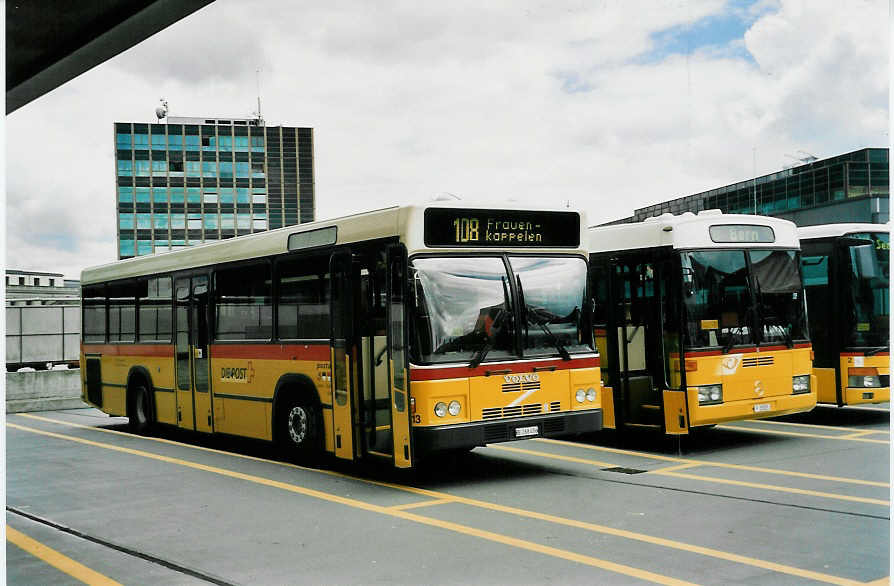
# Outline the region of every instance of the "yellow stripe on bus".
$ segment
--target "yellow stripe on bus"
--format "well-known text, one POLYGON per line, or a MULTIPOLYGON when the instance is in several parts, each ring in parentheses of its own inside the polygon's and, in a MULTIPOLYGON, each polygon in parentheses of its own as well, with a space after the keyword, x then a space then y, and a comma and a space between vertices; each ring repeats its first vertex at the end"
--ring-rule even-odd
POLYGON ((95 571, 26 535, 7 525, 6 528, 7 540, 26 552, 54 567, 64 573, 86 584, 102 586, 121 586, 119 583, 95 571))

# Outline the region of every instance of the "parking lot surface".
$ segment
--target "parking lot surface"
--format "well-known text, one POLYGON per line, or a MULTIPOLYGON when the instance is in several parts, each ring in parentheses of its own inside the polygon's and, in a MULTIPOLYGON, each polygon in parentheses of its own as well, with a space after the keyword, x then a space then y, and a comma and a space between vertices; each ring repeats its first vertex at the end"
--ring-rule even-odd
POLYGON ((779 419, 721 425, 678 440, 642 435, 620 437, 610 432, 562 440, 537 439, 478 448, 471 453, 434 459, 412 474, 330 462, 309 469, 279 459, 269 444, 160 429, 147 436, 128 433, 126 420, 86 409, 7 416, 7 579, 10 584, 82 583, 161 584, 377 584, 381 583, 476 584, 586 583, 595 584, 888 584, 890 560, 890 430, 888 405, 858 408, 817 408, 811 413, 779 419))

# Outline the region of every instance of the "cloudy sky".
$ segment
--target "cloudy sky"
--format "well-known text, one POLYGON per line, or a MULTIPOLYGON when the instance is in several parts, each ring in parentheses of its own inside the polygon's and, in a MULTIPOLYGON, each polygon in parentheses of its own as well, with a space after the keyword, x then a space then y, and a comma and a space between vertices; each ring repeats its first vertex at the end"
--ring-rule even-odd
POLYGON ((160 97, 168 99, 171 116, 248 117, 256 106, 258 68, 263 113, 268 123, 314 127, 318 219, 402 202, 423 201, 447 191, 470 201, 568 202, 587 211, 591 225, 632 214, 634 208, 724 185, 783 168, 807 152, 822 158, 869 146, 888 146, 889 29, 885 0, 638 0, 455 2, 444 3, 331 1, 319 2, 219 0, 7 117, 7 267, 54 271, 76 279, 83 267, 115 260, 114 121, 152 121, 160 97))

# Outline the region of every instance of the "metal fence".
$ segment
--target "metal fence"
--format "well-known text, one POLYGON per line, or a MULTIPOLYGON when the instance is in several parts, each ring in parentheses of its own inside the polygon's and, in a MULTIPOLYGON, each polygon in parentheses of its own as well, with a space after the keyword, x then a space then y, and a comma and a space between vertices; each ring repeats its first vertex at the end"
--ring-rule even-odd
POLYGON ((76 362, 79 358, 81 319, 80 305, 23 305, 23 306, 6 306, 6 357, 7 371, 22 366, 44 366, 48 363, 54 364, 76 362))

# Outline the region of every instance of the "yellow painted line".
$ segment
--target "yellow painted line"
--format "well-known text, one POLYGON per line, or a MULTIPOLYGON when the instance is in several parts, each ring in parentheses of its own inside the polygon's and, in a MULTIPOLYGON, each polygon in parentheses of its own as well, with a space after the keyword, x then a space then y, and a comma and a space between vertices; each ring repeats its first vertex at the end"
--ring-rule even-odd
POLYGON ((389 507, 390 510, 404 510, 416 508, 425 507, 456 502, 454 499, 448 498, 438 499, 400 505, 389 507))
POLYGON ((810 428, 825 429, 844 432, 854 432, 879 433, 886 434, 891 433, 887 430, 860 430, 856 428, 806 423, 788 422, 762 419, 760 420, 752 420, 753 423, 760 424, 766 424, 782 426, 809 427, 810 428))
POLYGON ((891 483, 850 478, 799 472, 753 466, 667 456, 645 452, 640 452, 573 442, 562 440, 540 439, 535 441, 557 444, 603 452, 634 456, 662 461, 677 462, 682 464, 689 463, 699 466, 715 467, 803 478, 885 488, 889 488, 891 483))
POLYGON ((6 528, 7 540, 26 552, 41 560, 68 575, 86 584, 105 586, 121 586, 119 583, 95 571, 22 533, 7 525, 6 528))
MULTIPOLYGON (((681 473, 672 471, 675 467, 650 471, 649 473, 703 481, 757 488, 768 490, 815 496, 847 501, 876 504, 890 506, 890 501, 876 499, 801 489, 782 486, 756 483, 681 473)), ((511 451, 552 459, 582 463, 587 463, 602 468, 606 464, 581 458, 562 456, 540 451, 511 448, 511 451)), ((490 448, 507 449, 495 446, 489 446, 490 448)))
POLYGON ((867 586, 887 586, 891 584, 890 577, 886 577, 874 581, 863 583, 867 586))
POLYGON ((718 428, 740 431, 799 437, 815 438, 832 440, 847 441, 863 442, 881 444, 890 444, 890 440, 881 440, 865 438, 849 438, 845 436, 837 436, 799 432, 790 432, 767 429, 762 429, 754 427, 738 425, 720 424, 718 428))
MULTIPOLYGON (((298 465, 181 443, 161 438, 136 436, 140 439, 159 442, 197 450, 227 455, 233 457, 268 463, 336 477, 348 479, 438 499, 443 499, 484 509, 552 523, 687 552, 827 583, 852 586, 862 583, 852 580, 777 563, 687 543, 587 522, 449 494, 431 490, 361 478, 329 470, 302 467, 298 465)), ((17 414, 19 416, 82 429, 97 431, 133 438, 132 434, 27 414, 17 414)), ((675 461, 679 459, 663 456, 659 459, 675 461)), ((605 448, 620 453, 625 451, 612 448, 605 448)), ((566 442, 574 447, 581 444, 566 442)), ((548 440, 562 444, 562 440, 548 440)))
POLYGON ((528 455, 542 456, 547 455, 552 459, 577 463, 582 463, 602 467, 613 467, 617 466, 616 464, 596 461, 588 459, 554 454, 548 454, 541 452, 501 445, 491 444, 486 448, 496 450, 528 455))
POLYGON ((755 488, 774 491, 813 496, 832 499, 881 505, 886 507, 890 507, 890 501, 832 493, 774 485, 727 479, 705 476, 688 474, 677 472, 663 472, 660 470, 653 472, 655 474, 681 478, 712 482, 731 485, 755 488))
POLYGON ((696 463, 688 463, 686 464, 682 464, 675 466, 671 466, 650 471, 648 472, 653 474, 658 473, 676 471, 697 467, 701 467, 703 465, 696 463))
POLYGON ((651 572, 593 557, 451 522, 430 518, 405 511, 397 510, 288 483, 144 451, 89 440, 82 438, 60 434, 7 422, 8 427, 46 436, 146 458, 283 490, 358 509, 394 517, 426 525, 549 556, 590 566, 652 582, 673 586, 688 585, 692 583, 651 572))

